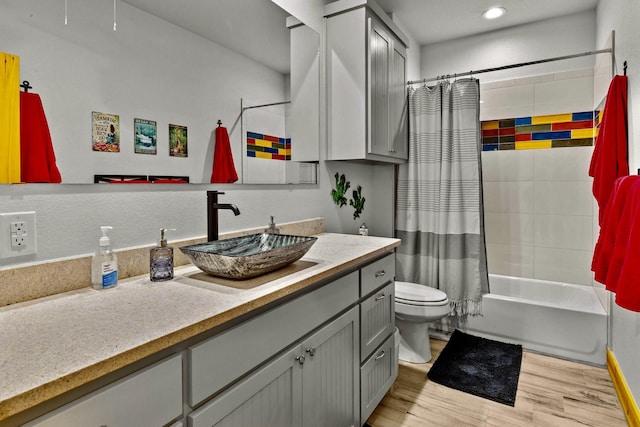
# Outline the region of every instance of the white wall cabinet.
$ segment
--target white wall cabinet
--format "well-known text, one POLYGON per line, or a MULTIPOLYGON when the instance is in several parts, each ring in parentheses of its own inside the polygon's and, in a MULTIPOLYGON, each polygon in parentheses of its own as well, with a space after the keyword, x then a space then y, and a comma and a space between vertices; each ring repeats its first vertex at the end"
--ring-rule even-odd
POLYGON ((401 163, 408 159, 406 76, 406 49, 409 43, 406 37, 373 0, 341 0, 325 6, 326 28, 327 124, 328 160, 365 160, 383 162, 401 163))

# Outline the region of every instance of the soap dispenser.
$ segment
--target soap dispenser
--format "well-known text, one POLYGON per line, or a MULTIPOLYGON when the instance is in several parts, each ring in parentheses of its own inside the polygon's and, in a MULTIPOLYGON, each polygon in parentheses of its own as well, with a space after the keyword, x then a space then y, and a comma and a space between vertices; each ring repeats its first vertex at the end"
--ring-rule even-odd
POLYGON ((167 245, 167 241, 165 235, 166 232, 171 231, 175 231, 175 229, 168 229, 162 228, 160 231, 160 240, 158 246, 151 249, 150 252, 150 281, 163 281, 172 279, 174 276, 174 259, 173 248, 167 245))
POLYGON ((110 239, 106 233, 114 228, 110 226, 101 226, 102 237, 99 240, 99 247, 92 259, 92 263, 91 284, 93 289, 104 289, 111 288, 117 285, 118 275, 117 256, 112 250, 110 244, 110 239))

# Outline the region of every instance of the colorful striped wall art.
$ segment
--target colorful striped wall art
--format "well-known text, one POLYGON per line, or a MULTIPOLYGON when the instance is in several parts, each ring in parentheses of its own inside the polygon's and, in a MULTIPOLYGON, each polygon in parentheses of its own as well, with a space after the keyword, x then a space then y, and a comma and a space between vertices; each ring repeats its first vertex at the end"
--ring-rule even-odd
POLYGON ((273 160, 291 160, 291 138, 284 138, 253 132, 247 132, 247 156, 249 157, 273 160))
POLYGON ((513 118, 508 119, 485 121, 481 122, 482 136, 482 151, 517 150, 569 147, 592 146, 597 135, 600 114, 599 110, 583 112, 513 118))

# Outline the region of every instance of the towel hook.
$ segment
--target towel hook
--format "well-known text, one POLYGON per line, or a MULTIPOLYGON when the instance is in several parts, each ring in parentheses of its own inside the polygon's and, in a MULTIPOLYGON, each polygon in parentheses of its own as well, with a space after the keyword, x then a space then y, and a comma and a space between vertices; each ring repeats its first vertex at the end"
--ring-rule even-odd
POLYGON ((623 64, 623 69, 625 77, 627 74, 627 61, 625 60, 623 64))
POLYGON ((219 128, 222 124, 222 122, 219 118, 217 122, 219 128))
POLYGON ((26 94, 30 88, 31 90, 32 88, 32 87, 29 82, 30 81, 24 80, 26 81, 23 81, 21 85, 20 85, 23 89, 26 94))

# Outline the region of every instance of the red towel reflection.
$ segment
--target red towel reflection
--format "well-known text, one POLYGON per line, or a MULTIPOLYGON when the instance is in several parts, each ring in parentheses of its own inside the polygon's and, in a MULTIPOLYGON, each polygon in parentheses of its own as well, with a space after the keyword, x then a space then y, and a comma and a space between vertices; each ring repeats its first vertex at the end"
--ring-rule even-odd
POLYGON ((20 97, 21 164, 21 181, 27 183, 61 183, 61 176, 57 167, 52 143, 46 118, 39 95, 33 93, 21 92, 20 97))
POLYGON ((215 131, 216 139, 213 162, 213 168, 211 178, 211 183, 232 183, 238 180, 238 177, 235 168, 230 143, 226 127, 218 126, 215 131))

